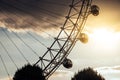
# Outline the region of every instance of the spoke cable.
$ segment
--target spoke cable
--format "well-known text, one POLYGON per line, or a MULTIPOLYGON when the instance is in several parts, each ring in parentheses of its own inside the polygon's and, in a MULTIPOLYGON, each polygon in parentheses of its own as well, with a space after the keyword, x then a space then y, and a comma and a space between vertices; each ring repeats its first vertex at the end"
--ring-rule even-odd
POLYGON ((43 46, 47 48, 49 48, 47 46, 40 41, 30 33, 28 32, 29 35, 37 41, 43 46))
POLYGON ((11 56, 5 47, 0 40, 0 43, 3 48, 7 54, 10 59, 17 69, 18 69, 17 64, 16 64, 11 56))
POLYGON ((5 63, 0 53, 0 58, 4 67, 5 70, 8 76, 9 80, 12 80, 8 71, 5 63))
MULTIPOLYGON (((36 8, 39 9, 41 12, 42 10, 46 12, 46 14, 51 15, 52 17, 59 18, 61 16, 61 17, 66 17, 61 14, 52 11, 47 9, 44 9, 44 8, 38 6, 36 8), (54 15, 51 15, 50 13, 54 14, 54 15), (60 16, 58 17, 58 16, 60 16), (48 12, 48 13, 47 12, 48 12), (56 16, 55 16, 56 15, 56 16)), ((27 4, 20 1, 20 0, 16 1, 19 2, 19 5, 22 5, 23 7, 25 5, 29 6, 32 9, 32 7, 34 7, 34 5, 31 5, 31 4, 27 4), (22 4, 20 4, 21 2, 22 4), (23 4, 23 5, 22 4, 23 4), (31 6, 32 6, 32 7, 31 6)))
POLYGON ((61 3, 57 3, 55 2, 42 0, 42 2, 46 4, 50 4, 60 6, 66 6, 64 7, 68 6, 68 5, 61 3))
POLYGON ((2 29, 4 33, 5 33, 8 38, 13 44, 19 52, 23 58, 24 58, 27 63, 29 63, 29 62, 26 58, 25 56, 17 46, 14 42, 5 31, 6 30, 2 29))
MULTIPOLYGON (((8 7, 5 9, 9 12, 11 11, 8 9, 6 9, 10 7, 8 6, 10 6, 17 11, 21 11, 21 12, 26 14, 26 13, 33 17, 37 19, 39 18, 40 19, 44 22, 50 23, 49 24, 54 26, 57 27, 58 27, 58 25, 50 22, 52 20, 48 19, 46 20, 42 17, 44 16, 38 15, 34 15, 33 13, 26 11, 21 8, 16 7, 13 5, 3 2, 3 4, 0 4, 5 7, 3 8, 8 7), (7 6, 2 5, 5 4, 7 6)), ((22 6, 21 5, 21 7, 22 7, 22 6)), ((12 11, 12 13, 13 13, 13 12, 12 11)))
MULTIPOLYGON (((38 41, 42 46, 46 47, 48 47, 44 45, 46 44, 44 44, 32 35, 33 34, 28 33, 31 37, 38 41)), ((41 29, 39 30, 45 33, 49 36, 53 38, 54 37, 50 34, 46 32, 41 29)), ((35 26, 33 24, 29 22, 29 24, 35 26)), ((2 10, 3 14, 6 14, 3 12, 2 10)), ((16 17, 18 17, 17 14, 16 17)), ((8 17, 7 14, 6 16, 8 17)), ((24 29, 24 31, 25 31, 25 30, 24 29)))
POLYGON ((19 39, 31 50, 35 55, 39 57, 39 55, 32 49, 34 48, 32 48, 27 44, 25 42, 22 38, 13 32, 13 33, 17 38, 18 36, 18 40, 19 39))

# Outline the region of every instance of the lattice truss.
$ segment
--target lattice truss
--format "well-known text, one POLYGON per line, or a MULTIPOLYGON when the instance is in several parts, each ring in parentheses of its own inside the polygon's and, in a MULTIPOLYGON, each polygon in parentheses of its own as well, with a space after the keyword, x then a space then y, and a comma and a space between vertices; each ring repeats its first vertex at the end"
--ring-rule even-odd
MULTIPOLYGON (((54 41, 53 42, 49 47, 47 46, 42 42, 38 40, 38 38, 29 32, 27 32, 28 37, 29 36, 46 48, 46 52, 41 56, 37 53, 36 53, 32 47, 25 42, 25 39, 24 41, 21 35, 20 37, 17 33, 13 32, 12 35, 16 36, 19 40, 35 54, 38 58, 37 61, 32 65, 38 65, 42 68, 44 76, 46 77, 46 79, 50 77, 59 67, 62 63, 64 67, 68 68, 72 67, 72 62, 69 58, 68 60, 67 57, 75 45, 75 43, 79 40, 84 43, 86 43, 88 40, 88 38, 86 34, 82 32, 86 21, 89 15, 92 14, 95 16, 97 16, 99 13, 99 7, 95 5, 92 5, 92 0, 71 0, 71 5, 70 3, 68 13, 65 17, 65 20, 62 26, 61 28, 60 26, 60 31, 56 38, 54 37, 50 34, 42 30, 41 31, 52 37, 54 41), (67 66, 65 65, 68 64, 67 66)), ((30 64, 29 60, 26 57, 21 50, 9 35, 7 31, 4 30, 6 29, 2 29, 3 34, 4 33, 14 46, 24 59, 26 62, 30 64)), ((8 50, 6 48, 0 40, 0 44, 1 46, 7 54, 7 55, 18 70, 18 67, 12 56, 10 55, 8 50)), ((45 9, 40 9, 45 11, 47 15, 50 13, 54 14, 54 15, 54 16, 50 14, 51 17, 58 18, 55 15, 59 16, 62 16, 60 15, 45 9)), ((0 57, 1 61, 2 62, 8 76, 10 77, 10 75, 8 71, 4 60, 0 53, 0 57)), ((32 15, 31 13, 24 11, 20 9, 19 10, 24 13, 26 13, 32 15)), ((14 16, 19 17, 21 18, 22 16, 17 15, 16 11, 15 13, 14 11, 14 16)), ((56 25, 48 21, 45 21, 46 22, 50 23, 51 25, 56 26, 56 25)), ((3 11, 1 10, 2 13, 7 16, 7 14, 3 11)), ((60 4, 56 4, 59 5, 65 6, 67 5, 60 4)), ((8 12, 10 12, 6 7, 5 7, 8 12)), ((11 6, 13 7, 17 10, 18 8, 11 6)), ((29 23, 29 24, 35 26, 31 23, 29 23)), ((48 3, 53 4, 53 3, 48 2, 48 3)), ((45 3, 47 3, 46 1, 45 3)), ((6 2, 5 4, 7 4, 6 2)), ((41 17, 40 15, 39 17, 41 17)), ((44 19, 42 20, 44 21, 44 19)))

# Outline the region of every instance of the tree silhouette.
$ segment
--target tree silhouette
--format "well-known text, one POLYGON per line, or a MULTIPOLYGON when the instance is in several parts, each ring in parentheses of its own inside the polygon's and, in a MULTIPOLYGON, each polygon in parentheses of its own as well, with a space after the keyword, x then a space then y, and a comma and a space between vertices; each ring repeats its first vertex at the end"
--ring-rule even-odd
POLYGON ((101 75, 96 72, 98 71, 94 71, 92 68, 87 68, 81 71, 78 71, 78 73, 74 75, 75 76, 71 79, 74 80, 105 80, 101 75))
POLYGON ((17 70, 13 78, 13 80, 45 80, 45 76, 43 75, 43 71, 42 70, 39 66, 35 66, 28 64, 26 65, 20 69, 17 70))

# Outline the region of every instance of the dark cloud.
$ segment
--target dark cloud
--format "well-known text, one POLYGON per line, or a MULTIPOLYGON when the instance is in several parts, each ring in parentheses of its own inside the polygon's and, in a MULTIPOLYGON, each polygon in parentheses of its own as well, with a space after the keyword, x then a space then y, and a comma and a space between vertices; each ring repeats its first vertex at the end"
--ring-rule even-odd
POLYGON ((1 27, 5 27, 11 30, 19 31, 20 30, 30 30, 39 32, 42 29, 48 30, 53 28, 56 29, 60 27, 61 27, 62 24, 64 20, 63 19, 65 15, 68 10, 68 5, 69 5, 71 1, 67 0, 63 1, 65 0, 58 1, 60 0, 51 0, 53 1, 49 0, 0 0, 0 25, 1 27))
MULTIPOLYGON (((66 16, 69 9, 69 6, 68 6, 71 2, 73 0, 0 0, 0 25, 1 27, 5 27, 9 29, 14 31, 18 31, 22 30, 24 31, 29 30, 37 32, 41 32, 41 30, 55 30, 60 28, 58 27, 61 27, 65 20, 64 16, 65 17, 66 16)), ((88 22, 87 22, 90 27, 89 23, 90 24, 93 24, 90 26, 97 26, 94 22, 100 23, 99 25, 100 27, 106 25, 107 25, 113 28, 118 31, 120 31, 120 26, 119 22, 120 18, 119 12, 120 13, 119 9, 120 5, 119 6, 120 1, 118 0, 109 0, 111 1, 105 0, 93 0, 93 4, 97 4, 100 8, 100 15, 98 17, 94 18, 89 18, 88 22)))

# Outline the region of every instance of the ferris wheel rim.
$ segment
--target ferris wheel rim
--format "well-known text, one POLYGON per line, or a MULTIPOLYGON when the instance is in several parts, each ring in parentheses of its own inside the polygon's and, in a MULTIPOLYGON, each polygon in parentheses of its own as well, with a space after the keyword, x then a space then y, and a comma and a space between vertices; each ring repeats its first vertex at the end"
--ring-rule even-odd
MULTIPOLYGON (((49 79, 50 75, 52 75, 61 64, 65 57, 67 57, 74 46, 76 42, 76 38, 74 40, 74 41, 67 51, 65 55, 64 54, 62 58, 61 56, 61 59, 57 62, 59 63, 55 64, 54 69, 53 67, 50 72, 49 71, 48 73, 44 71, 50 66, 52 65, 50 64, 54 64, 53 62, 57 57, 59 54, 63 49, 65 45, 68 41, 71 36, 72 35, 68 36, 68 37, 64 44, 59 50, 57 54, 55 56, 50 62, 49 60, 49 64, 46 66, 45 67, 43 70, 47 79, 48 77, 49 79)), ((39 58, 39 60, 33 65, 37 65, 40 61, 46 60, 44 58, 48 52, 52 49, 52 47, 56 42, 61 34, 63 30, 62 28, 60 32, 58 35, 55 39, 54 41, 45 53, 44 55, 43 53, 43 56, 39 58)), ((75 0, 72 0, 70 7, 69 5, 70 8, 68 12, 68 16, 67 14, 66 19, 63 25, 63 29, 65 25, 66 25, 67 21, 68 20, 72 10, 74 6, 73 7, 74 3, 75 0)), ((89 6, 91 5, 92 0, 78 0, 82 2, 82 4, 84 4, 85 1, 89 3, 87 5, 82 5, 82 6, 86 6, 87 7, 86 10, 87 11, 89 6)), ((74 25, 75 27, 77 23, 81 13, 79 13, 78 18, 75 25, 74 25)), ((72 33, 74 29, 72 29, 71 31, 71 35, 72 33)), ((80 32, 78 32, 76 36, 77 37, 78 34, 80 34, 80 32)), ((89 16, 86 14, 85 12, 85 16, 89 16)), ((85 21, 84 19, 83 22, 85 21)), ((80 10, 82 10, 81 8, 80 10)))
MULTIPOLYGON (((61 66, 66 58, 67 61, 67 57, 70 53, 75 45, 76 41, 78 41, 78 38, 81 33, 81 32, 84 27, 84 25, 89 14, 91 5, 92 1, 93 0, 71 0, 71 4, 69 5, 69 9, 67 15, 66 17, 65 15, 65 20, 63 24, 60 28, 59 34, 55 37, 52 36, 53 41, 54 42, 50 44, 50 47, 46 46, 44 43, 40 42, 39 41, 38 39, 29 32, 28 31, 28 35, 35 39, 37 41, 48 50, 40 56, 40 55, 35 52, 30 46, 26 44, 24 40, 19 35, 12 33, 13 35, 17 36, 18 39, 27 47, 36 55, 38 59, 33 62, 32 66, 36 66, 36 65, 40 66, 40 67, 43 71, 43 73, 46 78, 47 79, 61 66), (62 37, 63 33, 65 36, 66 37, 62 37), (48 56, 49 54, 49 58, 48 56)), ((18 51, 20 54, 22 58, 24 58, 27 63, 31 65, 31 64, 18 47, 10 36, 6 32, 4 28, 2 28, 3 32, 15 47, 18 51)), ((16 68, 18 69, 18 65, 16 65, 16 64, 12 58, 11 55, 9 57, 9 52, 8 54, 6 48, 4 48, 4 44, 3 46, 1 42, 0 42, 3 49, 7 54, 7 55, 10 59, 16 68)), ((11 77, 8 72, 7 69, 6 70, 8 77, 11 77)), ((6 65, 4 65, 4 61, 2 61, 3 66, 5 69, 6 65)), ((1 60, 2 60, 2 56, 0 55, 1 60)), ((6 14, 4 15, 8 17, 10 17, 6 15, 6 14)), ((95 12, 93 11, 93 13, 97 13, 95 12)), ((4 13, 4 12, 5 11, 1 12, 4 13)), ((16 13, 15 16, 17 16, 16 13)), ((49 36, 49 33, 48 34, 49 36)))

